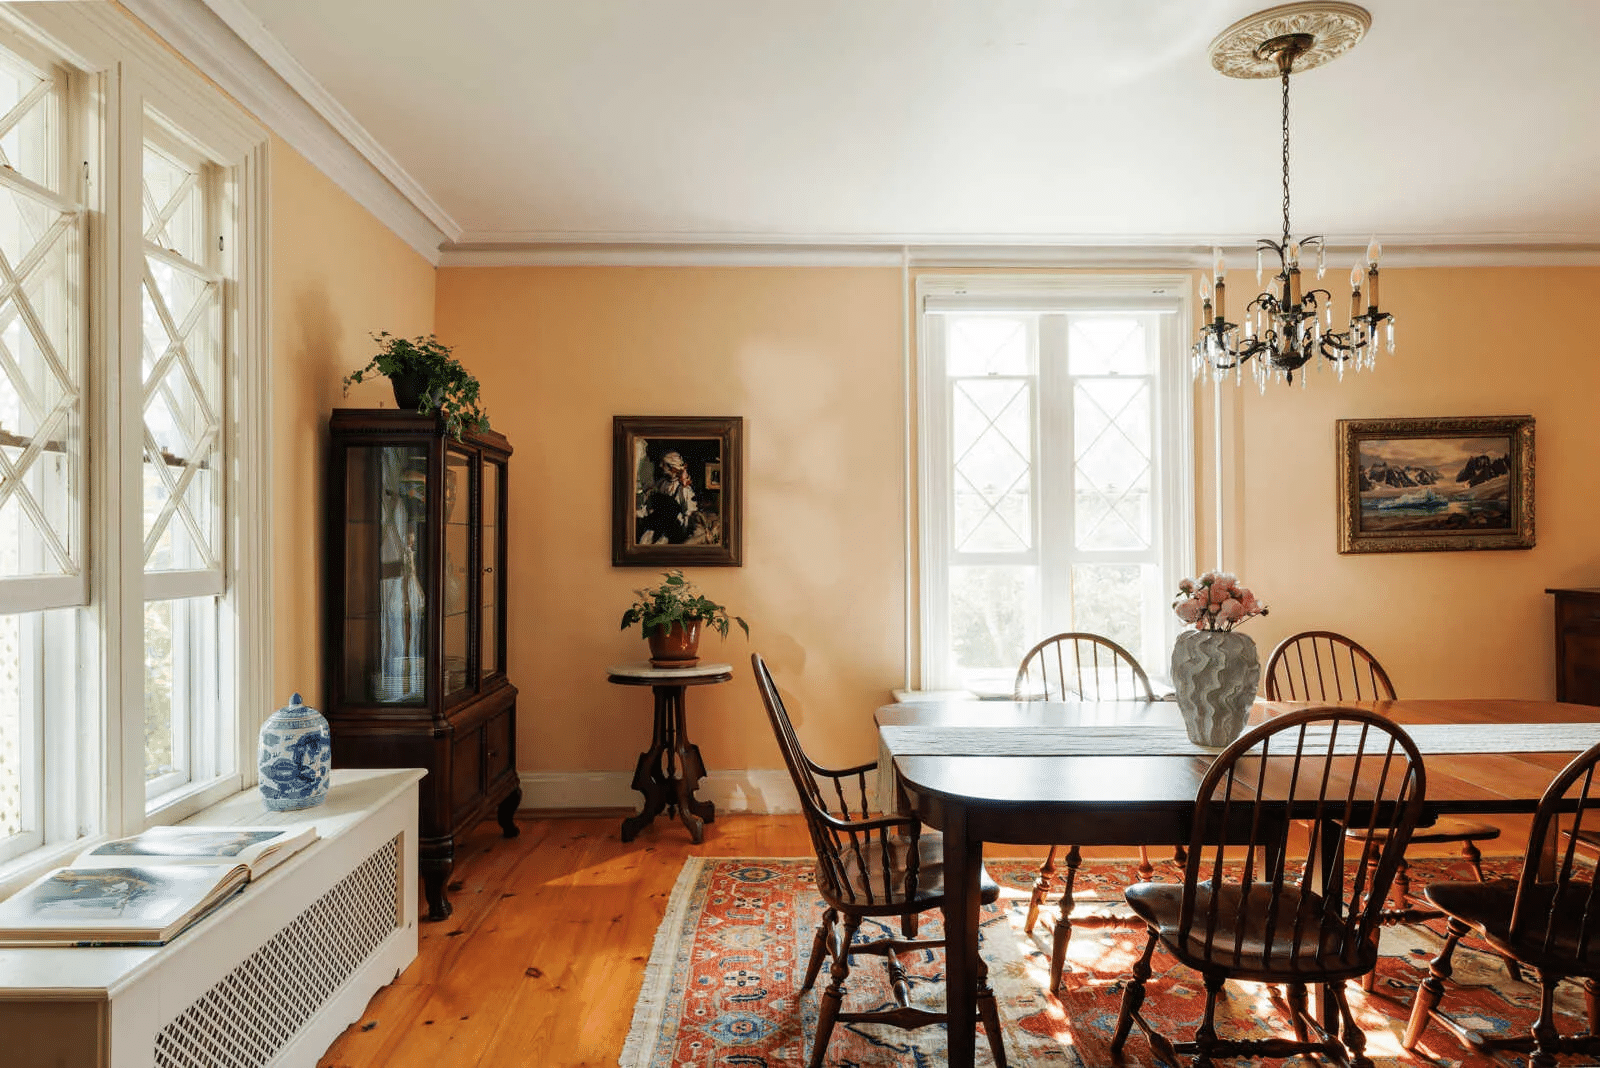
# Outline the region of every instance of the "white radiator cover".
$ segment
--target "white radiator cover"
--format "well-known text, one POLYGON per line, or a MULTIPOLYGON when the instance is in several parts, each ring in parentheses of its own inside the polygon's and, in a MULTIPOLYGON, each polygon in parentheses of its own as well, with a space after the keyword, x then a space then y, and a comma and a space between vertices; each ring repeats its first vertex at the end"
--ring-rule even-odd
POLYGON ((67 1064, 80 1068, 311 1068, 345 1027, 360 1018, 370 998, 416 957, 418 769, 380 770, 336 769, 328 801, 320 808, 291 813, 266 813, 255 790, 239 794, 186 821, 190 825, 315 824, 321 838, 248 886, 236 898, 165 946, 0 950, 0 1020, 39 1016, 74 1020, 72 1028, 38 1029, 7 1050, 6 1068, 67 1064))
POLYGON ((156 1036, 153 1061, 158 1068, 248 1068, 271 1063, 300 1030, 360 968, 389 934, 400 926, 400 837, 395 837, 378 850, 172 1020, 156 1036))

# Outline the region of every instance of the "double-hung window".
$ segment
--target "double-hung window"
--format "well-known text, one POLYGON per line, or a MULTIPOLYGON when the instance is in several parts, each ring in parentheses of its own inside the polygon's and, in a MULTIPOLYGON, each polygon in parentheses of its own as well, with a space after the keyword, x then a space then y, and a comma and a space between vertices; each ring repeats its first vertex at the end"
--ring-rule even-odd
POLYGON ((84 648, 90 627, 85 524, 86 419, 85 380, 86 186, 77 134, 85 106, 68 70, 22 40, 0 46, 0 863, 51 841, 77 837, 81 791, 93 789, 80 772, 94 750, 82 731, 96 691, 84 672, 84 648))
POLYGON ((43 854, 67 852, 83 836, 136 832, 149 821, 171 821, 250 782, 254 724, 269 710, 270 634, 268 619, 265 277, 266 135, 111 4, 7 7, 0 16, 0 890, 43 854))
POLYGON ((1008 696, 1021 658, 1039 640, 1062 631, 1087 631, 1107 636, 1131 651, 1153 675, 1163 675, 1171 632, 1170 594, 1192 556, 1193 537, 1187 364, 1178 337, 1183 287, 1177 278, 1089 282, 1036 277, 969 279, 929 276, 919 281, 921 647, 923 688, 959 688, 1008 696))

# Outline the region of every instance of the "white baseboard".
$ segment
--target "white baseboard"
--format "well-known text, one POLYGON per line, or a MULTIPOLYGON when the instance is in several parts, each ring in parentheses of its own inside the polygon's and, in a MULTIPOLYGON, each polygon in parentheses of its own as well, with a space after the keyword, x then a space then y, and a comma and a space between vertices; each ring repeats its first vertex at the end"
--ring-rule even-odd
MULTIPOLYGON (((642 806, 641 794, 631 788, 632 773, 616 771, 520 772, 523 809, 557 809, 628 808, 636 810, 642 806)), ((798 797, 786 769, 751 769, 742 771, 712 771, 701 781, 695 795, 698 799, 713 801, 719 813, 779 814, 800 812, 798 797)), ((875 796, 875 773, 868 772, 868 797, 875 796)))

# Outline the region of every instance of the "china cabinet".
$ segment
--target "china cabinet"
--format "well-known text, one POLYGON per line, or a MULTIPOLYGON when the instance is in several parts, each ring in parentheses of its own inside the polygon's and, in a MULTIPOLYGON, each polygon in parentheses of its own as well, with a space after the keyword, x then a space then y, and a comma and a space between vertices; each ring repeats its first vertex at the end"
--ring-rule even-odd
POLYGON ((419 862, 430 919, 444 919, 452 910, 445 892, 458 836, 494 811, 506 837, 517 836, 514 815, 522 797, 515 766, 516 690, 507 677, 505 660, 507 471, 512 448, 503 436, 490 430, 451 438, 436 417, 402 411, 342 409, 333 411, 327 487, 324 664, 326 691, 323 710, 330 724, 335 767, 422 767, 419 825, 419 862))

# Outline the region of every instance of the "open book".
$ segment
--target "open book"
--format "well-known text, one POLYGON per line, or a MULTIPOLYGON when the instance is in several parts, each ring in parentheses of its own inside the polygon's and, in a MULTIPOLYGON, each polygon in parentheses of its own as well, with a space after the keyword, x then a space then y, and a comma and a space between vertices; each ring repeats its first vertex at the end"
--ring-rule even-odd
POLYGON ((248 883, 318 837, 315 827, 172 827, 156 827, 136 835, 107 842, 79 855, 70 866, 51 871, 0 904, 0 945, 55 945, 164 944, 248 883))

